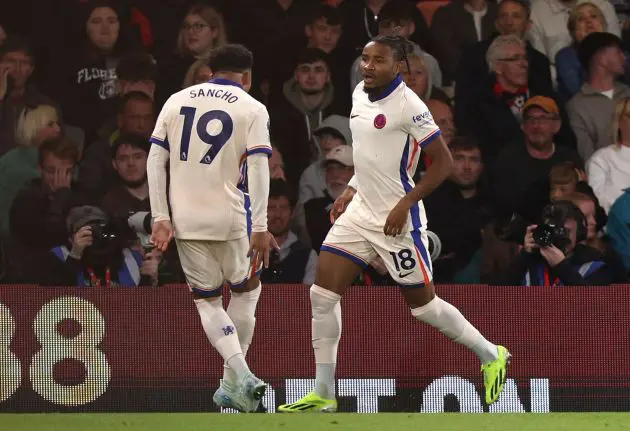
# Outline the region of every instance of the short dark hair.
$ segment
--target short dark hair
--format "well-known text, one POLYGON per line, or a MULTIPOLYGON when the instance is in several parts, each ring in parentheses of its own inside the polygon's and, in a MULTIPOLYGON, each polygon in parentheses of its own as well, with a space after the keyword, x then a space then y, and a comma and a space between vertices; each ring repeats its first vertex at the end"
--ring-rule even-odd
POLYGON ((407 0, 389 0, 382 8, 378 16, 378 23, 381 23, 391 21, 397 24, 414 20, 413 14, 417 9, 415 3, 407 0))
POLYGON ((279 179, 272 179, 270 182, 269 198, 277 198, 286 197, 292 209, 296 207, 297 199, 295 193, 292 187, 285 180, 279 179))
POLYGON ((413 43, 401 36, 377 36, 372 38, 370 42, 382 44, 388 46, 392 49, 394 56, 394 61, 403 61, 408 62, 408 55, 412 53, 414 49, 413 43))
POLYGON ((118 79, 134 82, 145 81, 147 80, 156 81, 157 77, 157 66, 151 55, 143 51, 136 51, 125 54, 119 61, 116 71, 118 79))
POLYGON ((67 137, 63 135, 62 136, 47 138, 41 145, 38 150, 38 162, 41 167, 47 155, 52 155, 57 158, 65 161, 69 161, 73 164, 77 164, 80 157, 80 151, 78 145, 67 137))
POLYGON ((153 100, 150 96, 143 92, 139 91, 132 91, 123 95, 120 101, 118 112, 119 114, 123 113, 127 105, 131 101, 136 101, 145 102, 153 104, 153 100))
POLYGON ((456 136, 450 141, 449 146, 451 152, 460 151, 471 151, 477 149, 482 153, 481 147, 476 139, 470 137, 464 136, 456 136))
POLYGON ((603 50, 612 47, 617 47, 623 50, 623 42, 619 37, 611 33, 605 32, 596 32, 588 35, 579 43, 577 48, 578 54, 578 58, 583 68, 588 72, 590 72, 593 60, 596 55, 603 50))
POLYGON ((530 3, 524 0, 504 0, 499 3, 498 8, 501 8, 501 6, 504 2, 510 2, 516 4, 521 7, 525 10, 526 16, 529 20, 531 13, 531 8, 530 3))
POLYGON ((312 25, 316 21, 322 18, 325 19, 327 24, 332 26, 339 25, 343 24, 343 15, 339 9, 330 5, 322 4, 318 4, 313 10, 309 20, 307 24, 312 25))
POLYGON ((5 41, 0 47, 0 60, 6 53, 17 52, 22 52, 29 56, 34 61, 34 55, 31 47, 28 41, 24 37, 13 35, 15 36, 9 36, 5 41))
POLYGON ((128 145, 134 148, 140 149, 144 151, 148 154, 150 147, 150 143, 146 137, 135 134, 126 134, 118 137, 114 142, 111 147, 111 158, 115 159, 120 148, 124 145, 128 145))
POLYGON ((249 49, 242 45, 238 44, 227 44, 213 49, 210 54, 207 64, 213 73, 226 72, 242 73, 252 69, 253 65, 253 55, 249 49))
POLYGON ((329 64, 330 66, 328 54, 321 50, 317 48, 304 48, 298 52, 295 58, 295 64, 296 68, 304 64, 312 64, 316 62, 321 61, 325 63, 330 70, 329 64))

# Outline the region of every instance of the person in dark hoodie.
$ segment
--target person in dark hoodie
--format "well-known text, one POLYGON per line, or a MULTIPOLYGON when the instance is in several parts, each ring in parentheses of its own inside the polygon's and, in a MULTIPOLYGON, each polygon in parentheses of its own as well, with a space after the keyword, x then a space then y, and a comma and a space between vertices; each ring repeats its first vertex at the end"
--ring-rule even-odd
POLYGON ((82 6, 81 14, 79 21, 81 25, 78 52, 72 57, 65 60, 66 64, 61 69, 54 99, 60 102, 67 123, 81 128, 85 133, 85 141, 89 143, 94 141, 101 123, 116 113, 115 97, 116 93, 116 69, 119 59, 138 44, 133 42, 129 28, 113 2, 105 0, 91 0, 82 6))
POLYGON ((288 161, 286 168, 287 178, 290 184, 298 184, 301 174, 313 160, 316 154, 312 141, 313 133, 330 113, 334 96, 327 56, 323 51, 313 48, 307 48, 297 56, 294 77, 284 84, 282 94, 271 99, 269 105, 271 138, 273 143, 277 146, 288 161))
POLYGON ((527 227, 522 251, 515 258, 505 272, 497 277, 493 284, 501 285, 552 286, 608 285, 617 281, 615 269, 608 264, 605 256, 601 251, 586 244, 588 233, 588 223, 582 211, 570 201, 557 201, 550 204, 543 209, 541 221, 554 230, 549 236, 540 233, 542 225, 531 225, 527 227))

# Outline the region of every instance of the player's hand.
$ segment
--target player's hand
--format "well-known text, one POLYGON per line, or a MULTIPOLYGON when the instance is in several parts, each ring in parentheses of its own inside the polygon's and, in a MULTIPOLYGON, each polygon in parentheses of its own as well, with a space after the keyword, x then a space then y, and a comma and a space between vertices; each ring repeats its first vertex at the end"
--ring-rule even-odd
POLYGON ((153 222, 152 231, 151 242, 155 245, 156 249, 162 252, 166 251, 173 236, 173 228, 171 222, 167 220, 153 222))
POLYGON ((536 229, 537 225, 531 225, 526 228, 526 234, 525 234, 523 247, 526 253, 533 253, 535 249, 539 248, 539 247, 535 242, 533 236, 533 231, 536 229))
POLYGON ((547 262, 551 268, 556 266, 563 261, 566 257, 562 251, 552 244, 551 246, 545 247, 540 247, 540 253, 547 262))
POLYGON ((85 249, 93 244, 92 227, 87 225, 80 228, 73 236, 72 246, 70 254, 74 257, 80 259, 82 256, 85 249))
POLYGON ((383 231, 388 236, 395 236, 400 234, 405 227, 407 222, 410 209, 414 203, 408 196, 404 196, 389 213, 383 231))
POLYGON ((267 231, 262 232, 252 232, 250 240, 250 247, 247 256, 251 258, 253 272, 256 272, 262 260, 264 268, 268 268, 271 248, 278 250, 280 249, 273 235, 267 231))
POLYGON ((350 187, 346 187, 344 191, 334 202, 330 212, 330 220, 332 224, 344 213, 348 205, 351 201, 356 193, 356 190, 350 187))

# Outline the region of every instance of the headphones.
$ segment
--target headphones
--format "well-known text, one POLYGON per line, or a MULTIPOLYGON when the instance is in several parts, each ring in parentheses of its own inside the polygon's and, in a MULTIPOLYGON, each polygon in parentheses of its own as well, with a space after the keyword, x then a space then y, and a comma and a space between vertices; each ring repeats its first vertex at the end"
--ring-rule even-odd
POLYGON ((577 225, 576 236, 576 242, 578 243, 587 239, 587 222, 585 217, 581 210, 576 205, 570 201, 560 200, 548 204, 542 211, 542 221, 551 220, 557 220, 557 221, 569 219, 575 220, 577 225))

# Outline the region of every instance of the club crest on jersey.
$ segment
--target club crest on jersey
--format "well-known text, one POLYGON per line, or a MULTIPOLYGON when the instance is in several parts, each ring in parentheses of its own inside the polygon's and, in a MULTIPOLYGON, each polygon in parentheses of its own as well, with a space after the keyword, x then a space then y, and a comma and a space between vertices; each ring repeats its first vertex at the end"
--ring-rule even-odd
POLYGON ((374 127, 378 129, 382 129, 386 124, 387 122, 386 118, 384 114, 380 114, 376 116, 374 120, 374 127))

